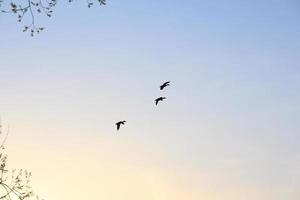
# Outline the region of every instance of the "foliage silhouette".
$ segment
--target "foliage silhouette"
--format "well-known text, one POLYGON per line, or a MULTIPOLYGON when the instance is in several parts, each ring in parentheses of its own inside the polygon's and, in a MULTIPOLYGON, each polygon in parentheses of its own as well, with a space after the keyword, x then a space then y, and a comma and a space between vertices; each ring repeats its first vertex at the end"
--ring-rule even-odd
POLYGON ((6 131, 5 136, 2 130, 2 125, 0 120, 0 134, 2 142, 0 148, 0 199, 7 200, 11 200, 15 199, 22 200, 33 198, 39 200, 38 196, 34 195, 30 182, 31 178, 31 173, 24 169, 12 170, 10 174, 6 168, 7 168, 7 160, 8 156, 5 152, 5 144, 9 131, 9 129, 6 131))
MULTIPOLYGON (((43 14, 48 17, 50 18, 53 14, 53 10, 57 4, 59 0, 14 0, 8 4, 8 0, 0 0, 0 8, 2 13, 7 13, 14 14, 17 18, 18 22, 23 22, 23 19, 27 17, 28 16, 31 22, 23 26, 23 32, 29 32, 31 36, 33 36, 42 32, 45 28, 36 25, 36 18, 39 14, 43 14), (2 8, 5 2, 8 5, 4 6, 9 8, 2 8)), ((106 5, 106 0, 86 0, 88 8, 92 7, 95 3, 97 1, 101 7, 101 5, 106 5)), ((75 0, 68 0, 69 4, 75 0)))

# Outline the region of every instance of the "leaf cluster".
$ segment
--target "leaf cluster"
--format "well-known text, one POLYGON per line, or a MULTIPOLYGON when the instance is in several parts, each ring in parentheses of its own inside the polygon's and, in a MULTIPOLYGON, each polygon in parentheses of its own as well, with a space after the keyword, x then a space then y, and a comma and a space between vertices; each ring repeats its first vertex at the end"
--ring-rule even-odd
POLYGON ((39 199, 39 197, 35 195, 34 195, 31 184, 31 173, 26 170, 22 169, 18 169, 18 170, 15 169, 10 172, 7 169, 7 160, 8 156, 5 152, 5 142, 7 138, 9 132, 8 129, 5 135, 4 135, 2 130, 1 121, 0 124, 0 135, 2 142, 1 146, 0 147, 0 199, 7 200, 11 200, 15 199, 22 200, 33 198, 39 199))
MULTIPOLYGON (((14 0, 7 5, 8 8, 4 9, 2 9, 3 5, 6 0, 0 0, 0 9, 1 13, 7 13, 14 14, 16 17, 18 22, 23 22, 25 17, 29 17, 29 23, 24 23, 22 31, 25 32, 29 32, 31 36, 35 36, 33 35, 38 34, 41 32, 46 28, 44 27, 43 27, 36 25, 36 20, 37 16, 41 15, 41 14, 50 18, 52 17, 54 10, 54 9, 57 4, 59 0, 27 0, 19 2, 18 0, 14 0)), ((86 0, 87 4, 87 7, 90 8, 97 2, 100 6, 105 5, 106 5, 106 0, 86 0)), ((69 4, 75 0, 68 0, 69 4)))

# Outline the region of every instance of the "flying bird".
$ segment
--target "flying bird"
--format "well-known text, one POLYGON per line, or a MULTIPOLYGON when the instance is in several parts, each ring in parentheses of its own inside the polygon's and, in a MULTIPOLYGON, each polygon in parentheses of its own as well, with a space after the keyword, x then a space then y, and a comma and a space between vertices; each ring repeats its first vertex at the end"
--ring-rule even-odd
POLYGON ((116 123, 117 129, 118 130, 119 130, 121 125, 124 125, 126 121, 120 121, 116 123))
POLYGON ((170 85, 170 81, 168 81, 164 83, 160 86, 160 90, 163 90, 165 87, 170 85))
POLYGON ((156 99, 155 100, 155 105, 157 105, 159 101, 163 101, 163 100, 167 98, 165 97, 160 97, 156 99))

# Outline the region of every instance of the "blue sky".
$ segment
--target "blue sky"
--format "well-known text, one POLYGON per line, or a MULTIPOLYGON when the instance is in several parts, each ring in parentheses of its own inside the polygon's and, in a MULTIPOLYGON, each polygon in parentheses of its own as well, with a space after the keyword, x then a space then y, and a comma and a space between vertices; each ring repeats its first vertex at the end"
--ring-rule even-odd
MULTIPOLYGON (((45 176, 41 169, 53 170, 54 164, 45 166, 33 159, 39 156, 35 148, 55 159, 57 155, 49 152, 57 148, 69 155, 78 147, 83 154, 114 150, 110 158, 91 157, 86 163, 113 163, 114 169, 107 174, 115 174, 119 167, 129 166, 134 168, 123 173, 137 177, 150 184, 148 174, 164 183, 162 187, 155 186, 138 196, 134 196, 135 189, 128 189, 127 199, 138 199, 146 196, 154 200, 176 199, 189 194, 189 199, 250 199, 299 200, 300 174, 299 122, 300 50, 300 3, 295 0, 231 1, 191 1, 187 2, 166 0, 162 2, 142 1, 109 1, 106 7, 87 9, 84 2, 60 3, 52 19, 41 19, 40 24, 46 27, 45 32, 33 38, 22 33, 19 25, 12 16, 0 15, 0 23, 2 40, 0 51, 1 88, 0 112, 3 119, 11 124, 13 132, 9 140, 15 165, 29 167, 37 177, 37 184, 48 198, 61 199, 70 198, 71 191, 50 192, 56 187, 43 182, 45 176), (32 165, 17 160, 22 151, 18 146, 20 142, 32 151, 26 152, 32 156, 32 165), (114 122, 125 118, 128 122, 116 139, 114 122), (159 83, 171 79, 172 85, 164 93, 158 90, 159 83), (161 95, 167 96, 167 101, 155 108, 153 99, 161 95)), ((95 193, 91 193, 91 199, 105 198, 114 200, 121 198, 110 193, 95 193)), ((64 162, 60 176, 69 171, 68 165, 75 160, 65 158, 62 152, 61 157, 64 162)), ((121 176, 113 175, 112 184, 118 182, 117 188, 122 188, 121 176)), ((137 182, 131 181, 132 187, 138 186, 137 182)))

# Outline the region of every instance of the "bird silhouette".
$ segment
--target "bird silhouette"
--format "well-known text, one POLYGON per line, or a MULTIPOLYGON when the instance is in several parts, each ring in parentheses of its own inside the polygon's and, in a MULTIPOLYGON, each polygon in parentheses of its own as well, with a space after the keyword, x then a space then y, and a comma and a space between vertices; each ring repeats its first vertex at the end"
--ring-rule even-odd
POLYGON ((164 83, 160 86, 160 90, 163 90, 165 87, 170 85, 170 81, 168 81, 164 83))
POLYGON ((160 97, 156 99, 155 100, 155 105, 157 105, 159 101, 163 101, 163 100, 167 98, 165 97, 160 97))
POLYGON ((120 121, 116 123, 117 129, 118 130, 119 130, 121 125, 124 125, 126 121, 120 121))

